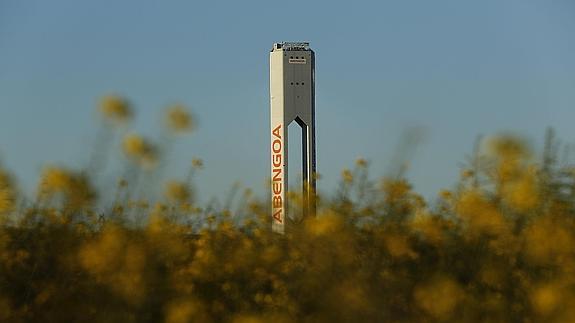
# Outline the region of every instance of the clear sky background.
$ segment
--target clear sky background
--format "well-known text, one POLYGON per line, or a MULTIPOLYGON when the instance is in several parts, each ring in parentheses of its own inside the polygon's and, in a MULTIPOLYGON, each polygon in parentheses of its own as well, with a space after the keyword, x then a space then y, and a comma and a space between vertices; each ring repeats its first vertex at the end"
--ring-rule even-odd
POLYGON ((326 192, 337 184, 342 168, 352 166, 357 156, 369 159, 374 177, 390 171, 401 135, 412 128, 424 129, 423 142, 412 152, 408 176, 417 190, 431 198, 438 189, 451 186, 459 174, 459 164, 470 151, 477 136, 509 131, 524 134, 536 144, 541 143, 546 127, 552 126, 566 143, 575 143, 575 2, 571 0, 446 0, 346 1, 159 1, 0 0, 0 160, 17 175, 25 190, 31 191, 43 165, 49 163, 80 167, 86 164, 96 135, 95 111, 98 98, 107 93, 120 93, 131 100, 138 112, 132 130, 156 137, 163 106, 179 101, 190 106, 200 121, 199 131, 178 141, 169 162, 169 176, 184 176, 193 157, 204 158, 206 169, 196 178, 203 198, 223 195, 236 180, 263 195, 269 170, 268 152, 269 130, 268 53, 273 42, 308 40, 316 53, 316 90, 318 170, 323 176, 318 187, 326 192))

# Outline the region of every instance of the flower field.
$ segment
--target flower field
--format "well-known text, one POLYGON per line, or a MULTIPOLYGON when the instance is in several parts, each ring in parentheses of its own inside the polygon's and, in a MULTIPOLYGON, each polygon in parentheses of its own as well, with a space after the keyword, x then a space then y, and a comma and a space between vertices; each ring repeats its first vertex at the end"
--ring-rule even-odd
MULTIPOLYGON (((403 176, 375 180, 368 175, 369 162, 360 158, 353 167, 342 171, 340 183, 329 196, 317 196, 318 216, 288 223, 285 236, 271 233, 269 201, 253 196, 250 191, 241 192, 241 203, 227 207, 197 204, 195 197, 194 174, 204 167, 201 159, 192 160, 189 173, 176 180, 162 181, 162 158, 175 138, 196 131, 195 118, 182 104, 166 109, 166 137, 157 143, 123 130, 135 114, 127 100, 114 95, 101 100, 102 129, 95 146, 95 153, 86 169, 76 170, 53 166, 43 169, 33 199, 19 192, 17 182, 8 170, 0 166, 0 322, 8 322, 328 322, 575 322, 575 169, 557 159, 558 146, 550 130, 543 153, 539 154, 520 138, 508 134, 483 139, 462 168, 459 181, 430 201, 417 194, 403 176), (98 187, 98 176, 104 172, 114 139, 120 141, 126 170, 113 189, 98 187), (150 184, 162 188, 161 199, 145 198, 150 184)), ((302 197, 291 195, 290 206, 297 212, 302 197)))

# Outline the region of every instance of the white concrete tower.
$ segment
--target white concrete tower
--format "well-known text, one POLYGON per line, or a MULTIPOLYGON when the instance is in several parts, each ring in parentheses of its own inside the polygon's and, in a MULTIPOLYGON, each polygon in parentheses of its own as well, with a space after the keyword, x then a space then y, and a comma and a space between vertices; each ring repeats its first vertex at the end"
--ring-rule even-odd
POLYGON ((284 234, 286 221, 288 180, 288 126, 293 120, 302 128, 303 198, 303 216, 306 217, 315 214, 315 182, 316 162, 315 139, 315 56, 307 42, 283 42, 274 44, 270 54, 270 103, 271 125, 271 177, 272 217, 272 231, 284 234))

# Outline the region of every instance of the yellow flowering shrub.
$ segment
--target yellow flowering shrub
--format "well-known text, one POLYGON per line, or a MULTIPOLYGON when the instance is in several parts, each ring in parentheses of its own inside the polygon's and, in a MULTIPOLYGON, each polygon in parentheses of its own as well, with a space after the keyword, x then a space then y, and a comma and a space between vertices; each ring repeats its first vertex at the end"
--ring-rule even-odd
MULTIPOLYGON (((165 183, 160 172, 139 172, 142 166, 159 163, 158 154, 164 148, 136 135, 129 135, 120 142, 124 154, 129 160, 118 184, 106 187, 98 174, 61 167, 47 167, 41 172, 36 199, 28 200, 16 193, 17 184, 5 169, 0 169, 0 215, 11 215, 0 227, 0 322, 287 322, 572 322, 575 318, 575 174, 572 167, 537 162, 524 140, 509 136, 491 138, 486 152, 472 165, 466 165, 458 183, 440 193, 436 200, 425 200, 404 177, 370 180, 367 160, 358 158, 353 167, 342 172, 340 185, 333 195, 316 196, 317 216, 304 218, 295 213, 296 221, 288 221, 285 235, 272 234, 268 204, 246 190, 236 202, 197 204, 192 196, 193 175, 205 166, 201 159, 193 158, 188 175, 165 183)), ((128 104, 119 98, 105 98, 100 108, 105 117, 120 121, 133 117, 128 104)), ((181 133, 194 129, 192 115, 178 105, 165 116, 172 131, 181 133)), ((296 213, 301 211, 302 197, 292 193, 288 198, 296 213)))
POLYGON ((8 214, 14 210, 16 201, 16 191, 14 186, 14 182, 10 174, 0 167, 0 216, 4 216, 8 214))
POLYGON ((417 286, 414 290, 414 298, 416 305, 432 317, 437 319, 444 320, 450 319, 455 313, 458 305, 461 301, 464 294, 463 291, 457 282, 447 277, 437 277, 429 281, 417 286))

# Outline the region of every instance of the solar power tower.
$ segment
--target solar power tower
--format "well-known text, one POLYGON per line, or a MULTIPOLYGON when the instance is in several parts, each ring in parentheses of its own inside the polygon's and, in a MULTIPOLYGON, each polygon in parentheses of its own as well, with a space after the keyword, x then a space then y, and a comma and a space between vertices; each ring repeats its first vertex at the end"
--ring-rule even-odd
POLYGON ((272 231, 284 234, 287 217, 288 163, 288 125, 294 121, 301 127, 302 134, 303 206, 303 217, 315 215, 315 186, 316 158, 315 135, 315 55, 307 42, 283 42, 274 44, 270 54, 270 97, 271 131, 271 163, 272 231))

